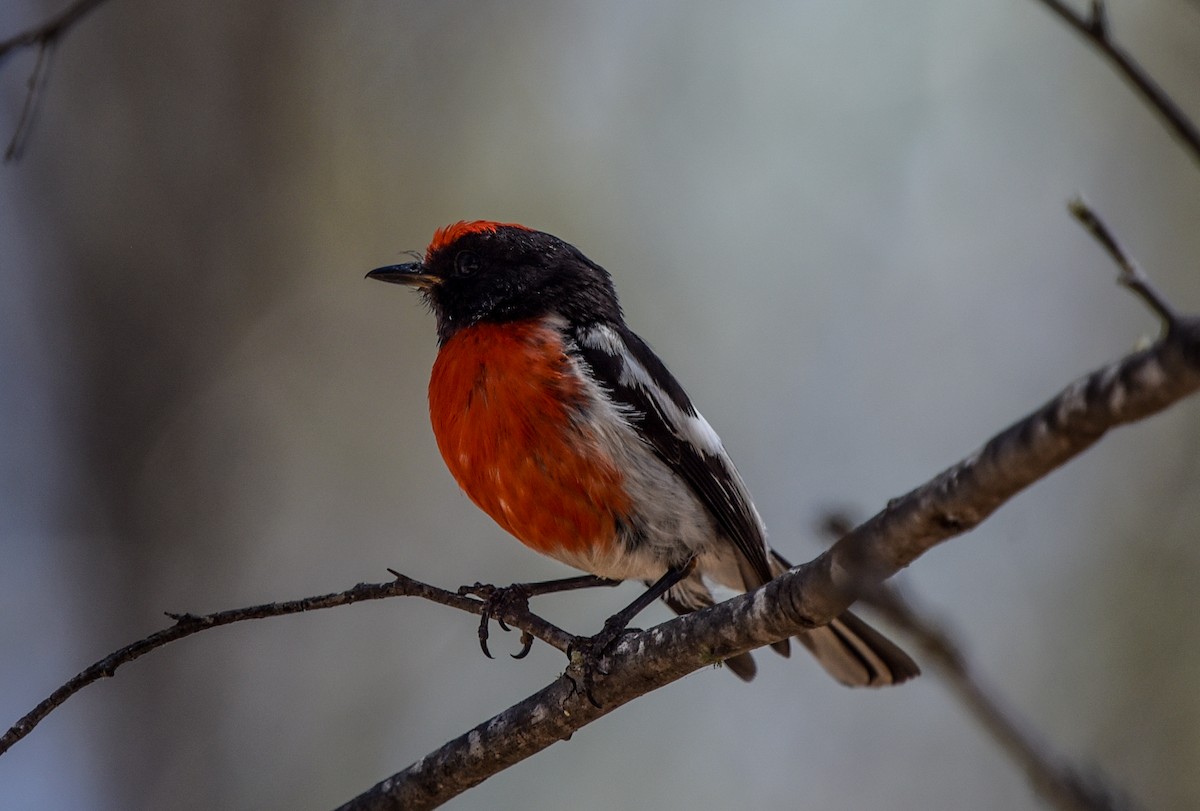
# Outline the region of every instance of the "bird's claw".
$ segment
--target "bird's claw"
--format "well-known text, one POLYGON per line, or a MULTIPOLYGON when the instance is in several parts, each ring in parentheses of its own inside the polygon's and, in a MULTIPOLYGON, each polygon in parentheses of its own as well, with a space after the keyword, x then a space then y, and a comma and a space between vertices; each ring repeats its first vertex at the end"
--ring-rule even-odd
MULTIPOLYGON (((512 630, 505 622, 504 616, 512 612, 528 610, 529 591, 523 584, 513 584, 504 588, 478 582, 473 585, 460 587, 456 592, 461 596, 475 596, 483 601, 480 624, 478 630, 478 636, 482 652, 490 659, 494 658, 488 649, 489 621, 494 618, 503 631, 508 632, 512 630)), ((521 659, 529 654, 535 637, 526 631, 522 631, 521 638, 522 649, 517 653, 511 654, 512 658, 521 659)))
POLYGON ((572 695, 582 695, 597 709, 603 708, 593 693, 596 675, 607 676, 610 672, 602 667, 604 656, 622 636, 628 633, 635 633, 637 629, 629 629, 616 618, 610 618, 600 632, 591 637, 584 638, 576 637, 568 648, 567 653, 571 660, 571 667, 564 673, 564 677, 570 684, 572 695), (578 678, 572 675, 572 669, 578 672, 578 678))
POLYGON ((522 645, 522 649, 518 653, 510 654, 511 658, 519 660, 525 658, 531 650, 534 640, 534 636, 529 632, 523 630, 520 639, 522 645))
POLYGON ((569 670, 563 673, 563 678, 570 684, 570 696, 582 695, 597 709, 602 709, 602 705, 595 698, 592 691, 594 684, 592 669, 586 666, 581 666, 581 672, 579 680, 572 676, 569 670))

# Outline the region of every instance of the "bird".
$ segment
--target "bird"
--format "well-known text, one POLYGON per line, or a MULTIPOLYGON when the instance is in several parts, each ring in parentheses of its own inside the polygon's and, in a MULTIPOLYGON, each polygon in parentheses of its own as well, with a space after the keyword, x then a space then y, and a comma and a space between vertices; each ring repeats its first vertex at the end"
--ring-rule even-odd
MULTIPOLYGON (((651 347, 626 325, 610 274, 574 246, 550 234, 513 223, 479 220, 457 222, 436 230, 424 254, 412 253, 416 261, 372 269, 366 278, 414 287, 435 316, 438 348, 427 389, 432 430, 445 464, 465 494, 500 526, 526 546, 592 576, 551 582, 592 586, 638 579, 652 588, 605 625, 608 645, 636 613, 659 597, 679 615, 714 605, 713 585, 743 593, 758 588, 790 567, 768 544, 764 524, 722 441, 651 347)), ((897 685, 919 674, 919 667, 902 649, 848 610, 826 625, 801 632, 797 639, 837 681, 850 686, 897 685)), ((747 682, 758 670, 749 652, 726 659, 727 668, 747 682)), ((790 649, 786 640, 771 646, 785 656, 790 649)), ((481 639, 487 654, 485 615, 481 639)))

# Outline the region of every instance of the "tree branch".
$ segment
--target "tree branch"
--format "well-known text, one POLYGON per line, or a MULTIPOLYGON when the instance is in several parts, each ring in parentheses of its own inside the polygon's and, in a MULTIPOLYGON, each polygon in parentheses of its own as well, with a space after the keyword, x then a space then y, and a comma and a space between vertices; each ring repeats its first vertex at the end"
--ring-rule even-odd
POLYGON ((74 25, 88 13, 106 0, 77 0, 60 13, 41 24, 0 42, 0 67, 9 56, 26 47, 37 47, 38 51, 35 65, 27 81, 27 90, 16 128, 5 152, 5 161, 9 162, 19 157, 31 127, 39 94, 47 72, 53 47, 74 25))
MULTIPOLYGON (((284 602, 269 603, 201 615, 168 613, 175 624, 115 651, 82 671, 55 691, 13 725, 0 739, 0 755, 31 732, 45 717, 85 687, 103 678, 112 677, 118 668, 170 643, 209 629, 244 621, 337 607, 364 601, 406 596, 418 597, 475 614, 482 614, 485 605, 483 601, 440 589, 391 570, 395 578, 392 582, 376 584, 361 583, 345 591, 284 602)), ((529 612, 507 608, 492 614, 494 618, 521 630, 524 635, 534 636, 565 652, 573 641, 573 636, 529 612)))
POLYGON ((1200 162, 1200 130, 1155 80, 1111 37, 1106 6, 1104 0, 1090 0, 1090 14, 1086 16, 1074 10, 1064 0, 1038 0, 1080 34, 1111 62, 1121 76, 1128 81, 1162 120, 1169 130, 1185 147, 1195 161, 1200 162))
MULTIPOLYGON (((966 653, 953 634, 927 611, 917 608, 900 586, 884 583, 859 598, 887 618, 892 626, 907 635, 924 655, 924 661, 931 663, 967 711, 1026 775, 1035 791, 1050 805, 1062 811, 1113 811, 1133 808, 1132 802, 1098 773, 1081 769, 1068 760, 1055 755, 1004 702, 996 690, 987 686, 972 666, 966 653)), ((835 541, 852 530, 855 524, 846 512, 832 509, 823 516, 818 529, 835 541)))
POLYGON ((927 612, 919 610, 899 590, 883 585, 864 599, 916 642, 926 659, 934 664, 947 684, 978 723, 1018 765, 1029 779, 1034 789, 1047 803, 1061 811, 1113 811, 1133 808, 1132 802, 1108 784, 1101 774, 1083 772, 1069 761, 1054 754, 1019 720, 1015 712, 1006 707, 994 690, 987 687, 973 670, 966 654, 951 633, 931 618, 927 612))
POLYGON ((60 38, 85 15, 107 0, 76 0, 76 2, 52 18, 32 28, 0 42, 0 66, 4 59, 21 48, 37 46, 41 47, 60 38))
MULTIPOLYGON (((607 675, 597 675, 592 692, 601 706, 596 708, 574 688, 579 675, 575 661, 561 679, 435 751, 342 806, 339 811, 433 808, 506 768, 529 757, 620 706, 700 668, 830 621, 849 607, 857 594, 868 592, 934 546, 974 528, 1011 497, 1091 446, 1112 428, 1151 416, 1200 389, 1200 316, 1172 317, 1158 342, 1082 377, 1035 411, 989 440, 982 448, 909 493, 891 501, 884 510, 848 534, 812 562, 794 568, 754 592, 624 638, 600 664, 607 675)), ((1147 283, 1133 289, 1154 308, 1147 283)))
POLYGON ((1178 320, 1176 313, 1166 300, 1154 287, 1135 261, 1130 257, 1104 221, 1095 213, 1081 196, 1077 196, 1068 203, 1068 208, 1073 217, 1097 240, 1118 266, 1120 271, 1119 282, 1145 301, 1150 308, 1158 315, 1167 329, 1178 320))

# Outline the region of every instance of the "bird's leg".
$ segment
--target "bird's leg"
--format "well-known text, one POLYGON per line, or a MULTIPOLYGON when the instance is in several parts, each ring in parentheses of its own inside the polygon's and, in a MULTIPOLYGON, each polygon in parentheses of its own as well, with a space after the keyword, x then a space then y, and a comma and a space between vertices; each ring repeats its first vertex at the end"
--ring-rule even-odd
MULTIPOLYGON (((684 564, 670 569, 634 601, 606 621, 601 631, 590 638, 581 640, 578 649, 582 656, 580 663, 582 674, 582 692, 595 707, 601 707, 592 694, 593 676, 595 672, 607 675, 599 666, 600 658, 622 634, 635 616, 677 584, 695 572, 698 561, 697 556, 692 556, 684 564)), ((563 674, 578 693, 579 684, 569 674, 563 674)))
MULTIPOLYGON (((604 578, 593 575, 584 575, 575 577, 528 583, 516 583, 506 587, 501 587, 476 582, 473 586, 463 586, 458 589, 458 595, 479 597, 484 602, 478 634, 482 651, 489 658, 493 658, 488 648, 489 621, 494 617, 501 628, 506 632, 510 630, 504 619, 507 614, 528 611, 528 598, 546 594, 595 587, 609 587, 618 585, 621 581, 604 578)), ((522 649, 511 657, 518 659, 524 658, 532 648, 533 637, 526 633, 522 633, 522 649)))
POLYGON ((670 589, 693 573, 697 565, 697 558, 694 556, 681 566, 671 568, 642 594, 627 606, 606 621, 602 630, 590 639, 592 644, 599 653, 603 653, 626 629, 635 616, 666 593, 670 589))

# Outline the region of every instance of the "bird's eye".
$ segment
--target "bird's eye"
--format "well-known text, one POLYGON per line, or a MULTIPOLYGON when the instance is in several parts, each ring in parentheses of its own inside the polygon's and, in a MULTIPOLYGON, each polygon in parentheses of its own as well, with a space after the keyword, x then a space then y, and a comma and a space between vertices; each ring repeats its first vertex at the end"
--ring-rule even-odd
POLYGON ((480 262, 478 257, 474 252, 468 251, 463 251, 458 253, 455 259, 455 272, 458 277, 467 277, 476 273, 480 268, 480 262))

